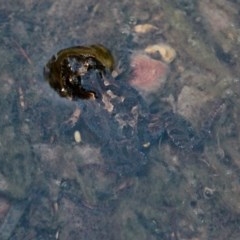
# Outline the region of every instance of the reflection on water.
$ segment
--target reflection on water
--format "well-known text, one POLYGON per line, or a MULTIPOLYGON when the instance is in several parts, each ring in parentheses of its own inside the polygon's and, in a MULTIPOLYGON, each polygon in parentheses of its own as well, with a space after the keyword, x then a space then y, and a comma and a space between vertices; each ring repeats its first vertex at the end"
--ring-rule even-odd
POLYGON ((0 239, 236 239, 239 234, 239 129, 239 63, 236 58, 239 54, 238 4, 233 1, 206 1, 189 3, 185 1, 150 1, 147 8, 141 1, 121 2, 73 1, 69 2, 57 1, 53 3, 47 0, 37 3, 19 0, 12 4, 5 2, 0 7, 1 80, 0 153, 1 166, 0 171, 0 239), (113 73, 104 74, 106 93, 99 103, 74 101, 60 98, 49 86, 43 77, 43 67, 52 55, 64 48, 79 45, 83 46, 101 43, 113 52, 116 63, 113 73), (192 142, 199 136, 204 146, 200 151, 194 151, 192 142))

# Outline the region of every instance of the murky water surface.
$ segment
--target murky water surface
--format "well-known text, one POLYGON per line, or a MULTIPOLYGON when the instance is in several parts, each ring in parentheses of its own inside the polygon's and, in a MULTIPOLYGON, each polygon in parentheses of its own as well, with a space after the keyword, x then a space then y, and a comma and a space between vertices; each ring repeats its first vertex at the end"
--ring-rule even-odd
POLYGON ((239 78, 240 32, 238 20, 239 4, 232 0, 173 1, 154 0, 146 2, 137 0, 133 1, 57 1, 44 0, 37 2, 29 0, 0 1, 0 70, 0 110, 0 239, 56 239, 67 240, 80 239, 173 239, 238 239, 240 216, 240 164, 239 133, 240 129, 239 78), (80 100, 72 101, 60 97, 49 85, 43 76, 43 68, 52 56, 62 49, 78 45, 87 46, 93 44, 102 44, 110 50, 115 59, 115 70, 106 79, 116 81, 110 89, 120 97, 107 105, 109 98, 104 98, 104 107, 80 100), (194 139, 202 139, 201 147, 194 149, 194 139), (173 115, 166 115, 166 111, 171 111, 173 115), (114 122, 111 113, 114 108, 114 122))

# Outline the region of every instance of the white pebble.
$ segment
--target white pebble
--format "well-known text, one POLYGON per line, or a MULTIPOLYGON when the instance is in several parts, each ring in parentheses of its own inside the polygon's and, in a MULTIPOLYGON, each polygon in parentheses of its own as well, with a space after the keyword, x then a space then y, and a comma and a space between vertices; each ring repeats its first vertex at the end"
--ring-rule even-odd
POLYGON ((75 142, 80 143, 81 141, 81 135, 79 131, 78 130, 74 132, 74 136, 75 142))
POLYGON ((153 54, 157 52, 159 52, 159 53, 164 61, 167 63, 171 63, 176 57, 176 51, 170 46, 166 44, 162 43, 161 44, 157 44, 151 45, 146 48, 145 47, 145 52, 149 54, 153 54))

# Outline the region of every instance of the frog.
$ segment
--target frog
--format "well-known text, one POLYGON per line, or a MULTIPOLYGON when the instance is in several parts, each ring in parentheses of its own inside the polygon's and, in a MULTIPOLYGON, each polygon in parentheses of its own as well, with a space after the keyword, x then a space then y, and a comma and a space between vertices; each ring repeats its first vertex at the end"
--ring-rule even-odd
MULTIPOLYGON (((172 110, 159 103, 151 106, 149 104, 138 91, 125 81, 122 81, 121 77, 112 75, 115 67, 115 60, 110 50, 99 44, 86 46, 74 46, 60 51, 48 61, 44 68, 44 75, 49 84, 60 96, 76 102, 81 110, 81 119, 89 129, 99 139, 101 147, 101 152, 109 169, 116 172, 120 175, 128 175, 134 173, 141 173, 146 167, 149 162, 148 156, 149 146, 160 140, 167 139, 176 148, 187 151, 203 151, 205 134, 208 130, 204 126, 205 133, 198 134, 194 129, 190 122, 172 110)), ((205 124, 210 130, 214 118, 210 118, 212 122, 205 124)))

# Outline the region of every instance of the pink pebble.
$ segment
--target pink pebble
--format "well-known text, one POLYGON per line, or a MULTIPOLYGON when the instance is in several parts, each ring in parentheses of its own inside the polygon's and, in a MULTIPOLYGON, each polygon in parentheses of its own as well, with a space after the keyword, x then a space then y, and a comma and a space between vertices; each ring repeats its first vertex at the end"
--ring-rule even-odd
POLYGON ((144 94, 148 94, 157 92, 163 85, 165 83, 168 71, 168 65, 158 60, 153 59, 144 54, 136 54, 132 56, 131 63, 132 71, 132 75, 129 82, 135 88, 139 91, 144 94))

